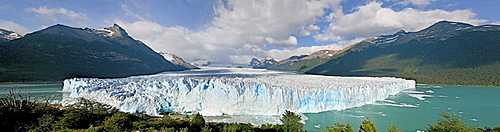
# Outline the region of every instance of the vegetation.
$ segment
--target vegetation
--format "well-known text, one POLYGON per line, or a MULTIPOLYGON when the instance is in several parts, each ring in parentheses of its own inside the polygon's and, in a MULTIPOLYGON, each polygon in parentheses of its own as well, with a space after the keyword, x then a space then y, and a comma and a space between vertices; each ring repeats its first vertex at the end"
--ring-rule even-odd
POLYGON ((368 117, 367 119, 363 120, 362 124, 360 126, 359 132, 377 132, 377 129, 373 123, 368 117))
POLYGON ((296 114, 287 110, 283 115, 284 116, 280 119, 283 124, 282 126, 282 130, 285 132, 296 132, 302 130, 304 124, 302 123, 300 123, 301 118, 302 117, 298 115, 294 115, 296 114))
POLYGON ((333 127, 329 126, 326 127, 326 130, 322 130, 325 132, 354 132, 354 131, 350 124, 346 124, 346 125, 339 123, 335 123, 333 127))
MULTIPOLYGON (((286 111, 281 119, 283 124, 279 125, 275 125, 267 124, 256 127, 250 124, 236 123, 219 123, 207 122, 200 113, 195 115, 190 119, 186 120, 176 120, 166 116, 162 118, 154 118, 142 113, 129 114, 131 113, 120 112, 116 109, 107 105, 84 99, 80 99, 80 102, 62 109, 58 109, 46 103, 34 103, 38 100, 32 97, 28 94, 19 94, 11 90, 6 98, 0 98, 0 127, 4 131, 30 131, 34 132, 43 131, 70 132, 69 131, 85 132, 89 131, 96 132, 111 132, 134 131, 155 132, 159 131, 178 132, 262 132, 293 132, 302 131, 304 124, 300 123, 301 117, 290 111, 286 111)), ((470 127, 462 122, 459 117, 447 111, 440 114, 444 119, 439 119, 434 123, 428 125, 427 131, 432 132, 454 132, 458 131, 477 132, 500 132, 500 126, 493 128, 486 127, 482 128, 476 127, 470 127)), ((334 126, 327 126, 325 132, 355 132, 350 124, 335 123, 334 126)), ((359 127, 359 132, 376 132, 377 129, 371 120, 367 117, 359 127)), ((400 132, 397 126, 389 126, 386 131, 393 132, 400 132)))

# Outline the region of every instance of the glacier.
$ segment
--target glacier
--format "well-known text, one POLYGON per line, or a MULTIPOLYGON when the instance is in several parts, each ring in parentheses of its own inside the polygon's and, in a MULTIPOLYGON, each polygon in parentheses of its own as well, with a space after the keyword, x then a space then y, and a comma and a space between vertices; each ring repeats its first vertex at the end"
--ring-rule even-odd
POLYGON ((63 98, 63 105, 70 105, 76 102, 76 98, 84 98, 113 106, 124 112, 144 112, 151 115, 159 115, 164 112, 173 112, 185 114, 199 113, 205 116, 234 115, 280 115, 286 110, 298 113, 313 113, 332 110, 340 110, 374 103, 379 100, 383 100, 392 95, 396 94, 405 89, 415 88, 415 81, 391 77, 346 77, 311 75, 291 72, 273 71, 262 69, 232 68, 210 68, 206 67, 198 70, 167 72, 151 75, 133 76, 125 78, 104 79, 90 78, 74 78, 64 80, 63 92, 68 92, 67 96, 63 98))

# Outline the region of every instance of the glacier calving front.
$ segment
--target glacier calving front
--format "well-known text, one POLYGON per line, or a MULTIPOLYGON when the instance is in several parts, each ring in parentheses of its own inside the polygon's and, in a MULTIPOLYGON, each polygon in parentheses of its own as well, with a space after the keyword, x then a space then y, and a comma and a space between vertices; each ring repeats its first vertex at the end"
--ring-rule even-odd
POLYGON ((63 100, 63 105, 68 105, 74 103, 73 98, 81 97, 110 105, 127 112, 145 112, 152 115, 158 115, 163 112, 193 113, 198 112, 203 115, 278 115, 287 110, 299 113, 309 113, 333 110, 338 110, 370 104, 396 94, 404 89, 415 88, 415 81, 385 77, 381 78, 367 77, 342 77, 310 75, 288 72, 283 72, 254 69, 219 68, 206 68, 199 70, 168 72, 154 75, 136 76, 126 78, 112 79, 77 78, 64 80, 63 92, 70 92, 70 95, 63 100))

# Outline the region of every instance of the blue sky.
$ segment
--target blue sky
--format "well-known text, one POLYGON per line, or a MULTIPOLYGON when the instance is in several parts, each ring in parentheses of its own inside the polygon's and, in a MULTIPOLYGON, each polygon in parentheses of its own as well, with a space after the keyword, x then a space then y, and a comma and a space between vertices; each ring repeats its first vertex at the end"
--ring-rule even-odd
POLYGON ((36 31, 58 23, 76 27, 102 28, 117 23, 136 39, 141 40, 156 51, 176 54, 188 61, 200 58, 219 63, 248 63, 253 56, 258 58, 271 57, 278 59, 284 59, 292 55, 308 54, 322 49, 339 50, 362 40, 382 34, 391 34, 400 30, 415 31, 422 29, 440 20, 464 22, 475 25, 492 24, 500 24, 500 0, 349 0, 182 0, 168 0, 164 1, 142 0, 48 0, 18 0, 16 1, 0 1, 0 28, 9 30, 24 34, 36 31))

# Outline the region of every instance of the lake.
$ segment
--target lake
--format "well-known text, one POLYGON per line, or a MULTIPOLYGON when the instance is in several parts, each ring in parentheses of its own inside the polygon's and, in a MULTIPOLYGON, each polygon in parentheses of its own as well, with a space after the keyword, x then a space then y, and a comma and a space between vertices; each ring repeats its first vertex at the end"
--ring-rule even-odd
MULTIPOLYGON (((303 114, 309 118, 305 122, 304 130, 309 131, 319 131, 329 125, 331 126, 337 122, 344 124, 350 123, 356 131, 362 121, 368 117, 374 122, 379 131, 386 131, 388 125, 393 125, 398 126, 400 130, 409 131, 424 130, 428 123, 432 123, 438 119, 440 113, 447 110, 461 117, 463 122, 472 126, 478 125, 482 127, 486 126, 493 127, 500 126, 500 112, 500 98, 497 93, 500 93, 500 87, 457 86, 443 85, 444 86, 424 85, 418 85, 416 89, 405 90, 405 91, 374 104, 338 111, 331 111, 316 113, 309 113, 303 114)), ((39 84, 41 85, 8 87, 0 87, 0 94, 5 98, 5 93, 4 89, 18 89, 25 93, 30 93, 41 98, 50 97, 59 101, 64 93, 60 92, 62 88, 62 84, 39 84)))
POLYGON ((1 97, 6 97, 6 94, 8 94, 9 90, 12 90, 20 92, 23 94, 30 93, 34 97, 38 97, 39 99, 37 100, 42 101, 45 99, 54 100, 61 100, 63 95, 63 93, 61 92, 63 84, 33 84, 35 85, 21 86, 1 87, 0 88, 0 93, 1 97))
POLYGON ((500 98, 497 93, 500 93, 500 87, 487 87, 465 86, 452 86, 446 85, 442 86, 422 85, 418 85, 416 89, 406 91, 390 97, 384 101, 380 101, 375 104, 367 105, 360 107, 348 109, 340 111, 332 111, 317 113, 305 114, 308 118, 304 129, 308 131, 317 131, 324 128, 328 125, 333 126, 332 124, 339 122, 343 124, 351 124, 356 131, 362 121, 369 116, 379 131, 387 131, 387 127, 391 125, 398 126, 400 130, 409 131, 424 130, 427 124, 435 122, 440 116, 438 115, 444 111, 448 110, 452 113, 457 115, 462 118, 462 121, 471 126, 479 125, 482 127, 486 126, 493 127, 500 126, 500 98), (420 100, 416 97, 422 97, 426 100, 420 100))

